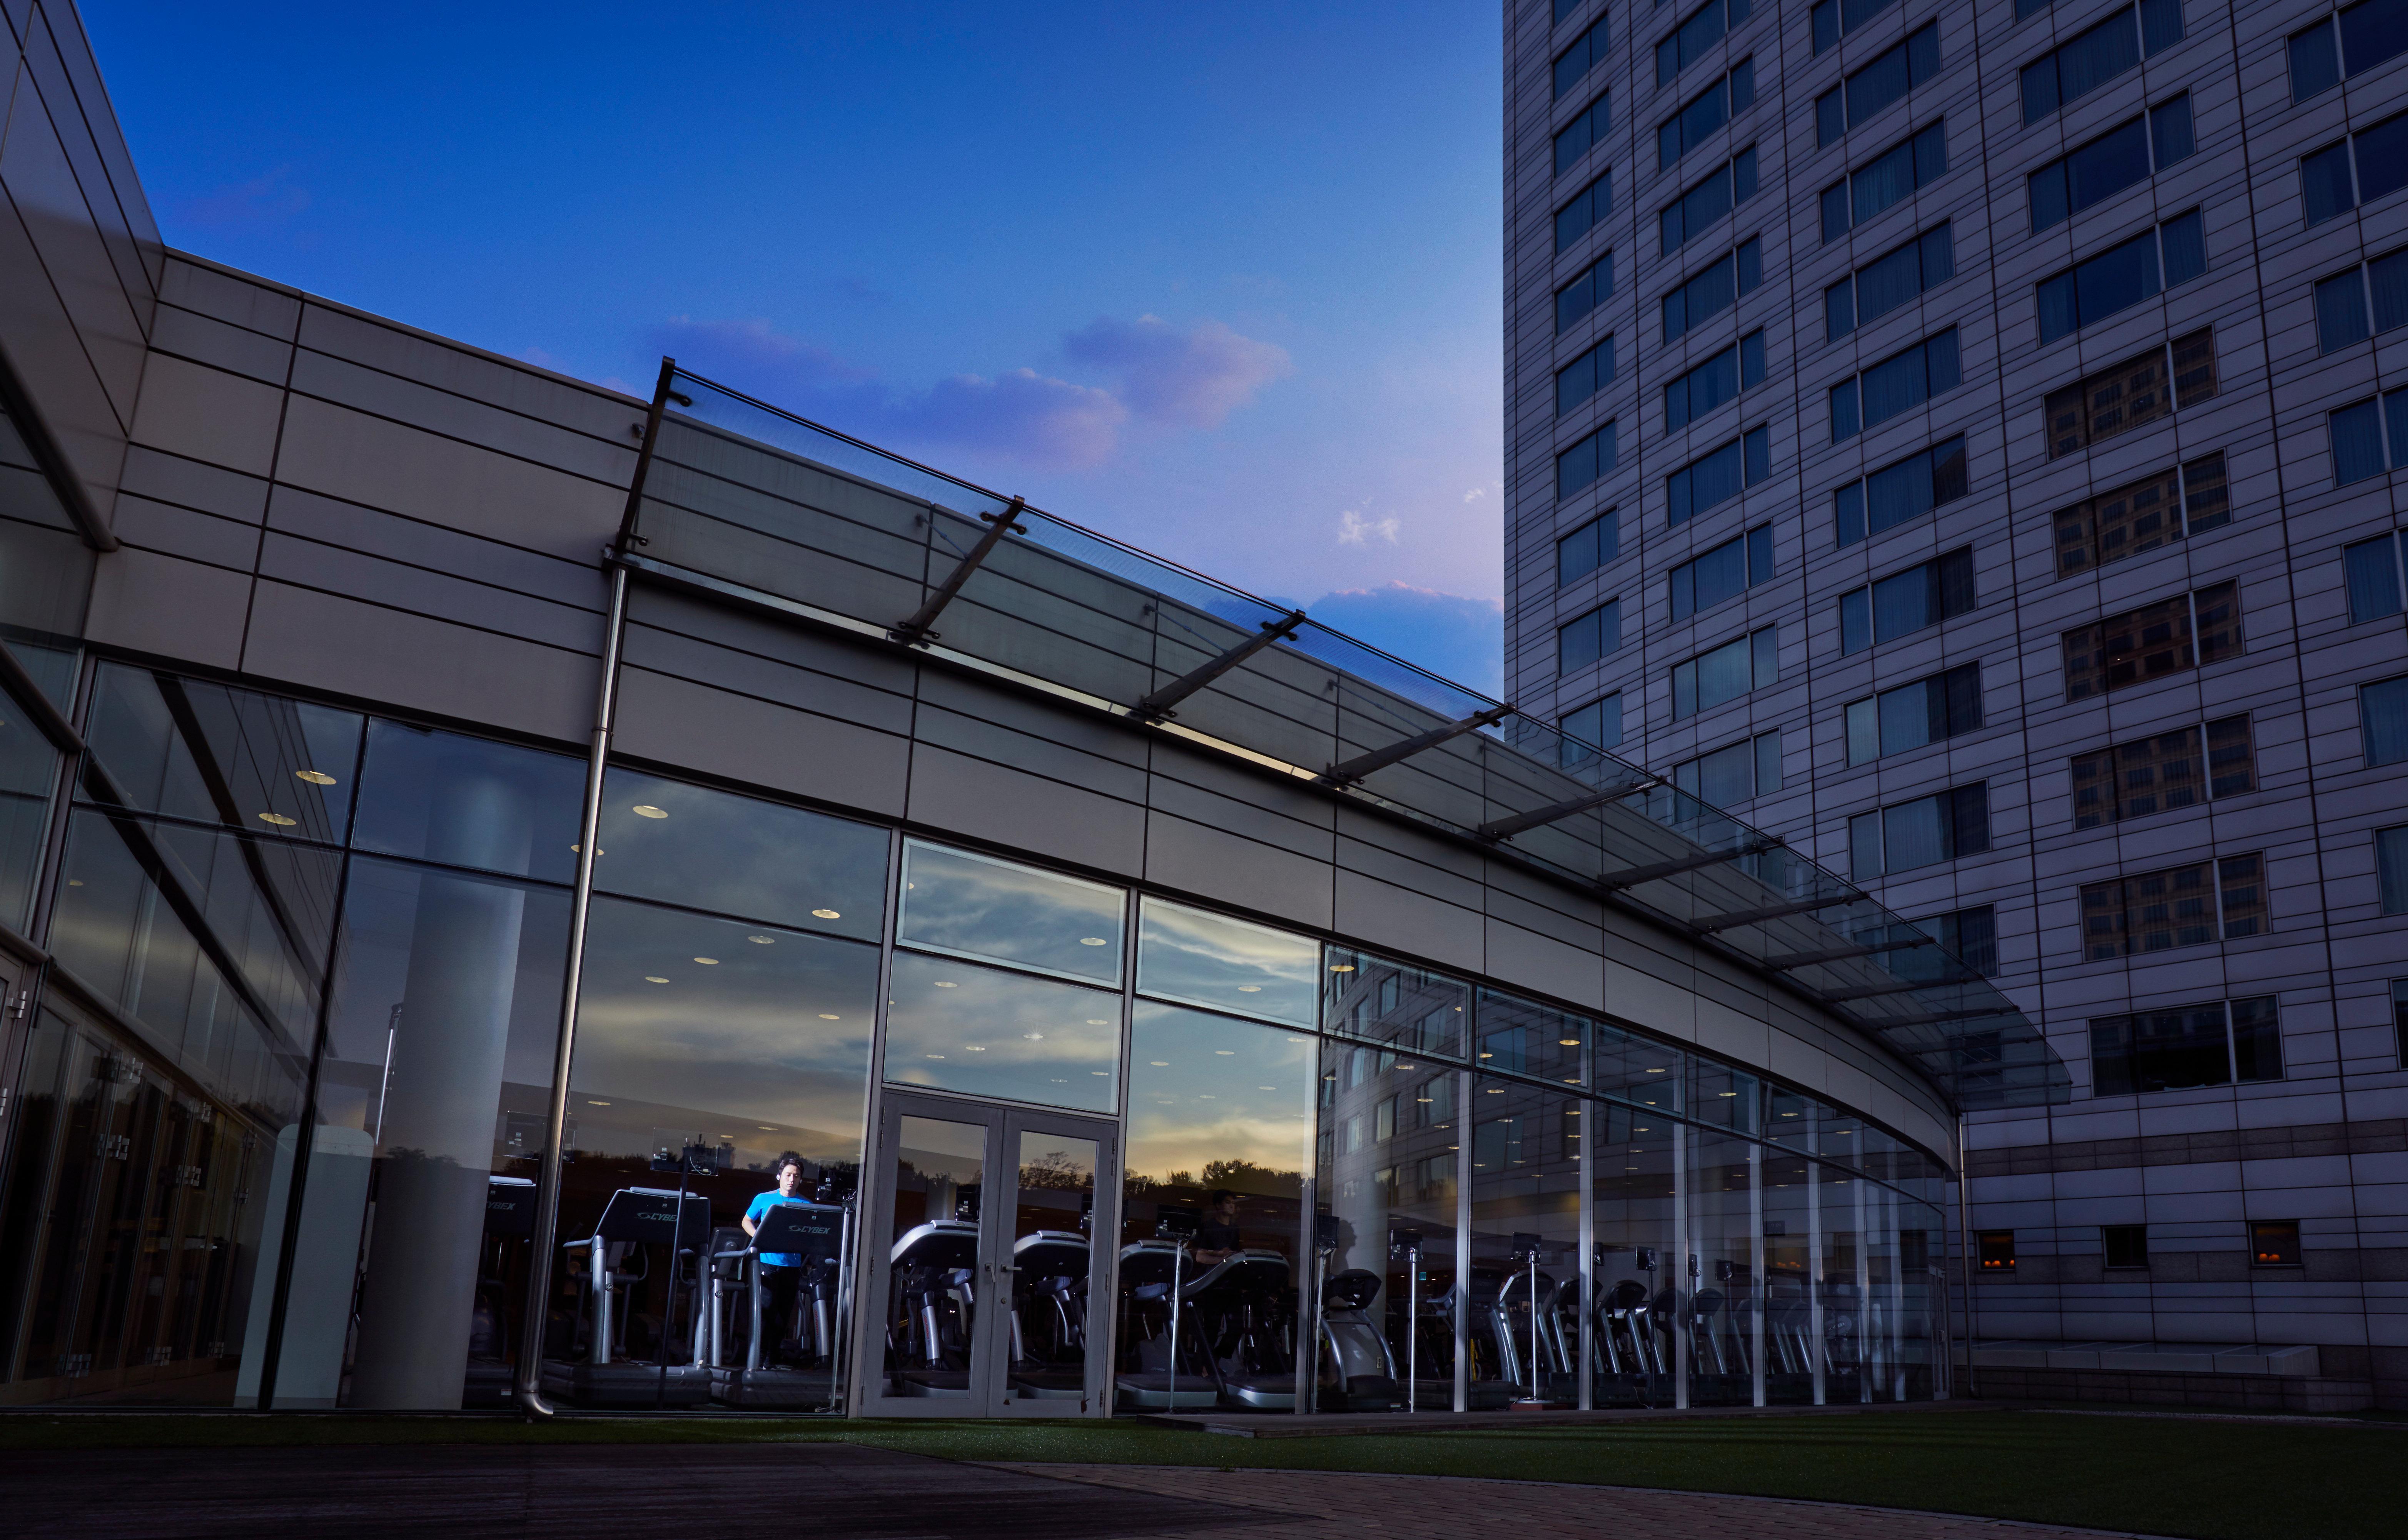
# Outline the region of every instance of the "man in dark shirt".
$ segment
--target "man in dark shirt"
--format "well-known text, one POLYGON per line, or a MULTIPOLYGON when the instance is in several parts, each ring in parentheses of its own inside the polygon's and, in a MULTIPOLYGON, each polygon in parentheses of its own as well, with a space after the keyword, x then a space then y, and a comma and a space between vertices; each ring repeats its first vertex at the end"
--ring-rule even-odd
POLYGON ((1238 1224, 1238 1197, 1226 1189, 1214 1191, 1209 1195, 1210 1214, 1199 1226, 1192 1246, 1192 1253, 1196 1262, 1211 1264, 1226 1261, 1243 1247, 1238 1224))

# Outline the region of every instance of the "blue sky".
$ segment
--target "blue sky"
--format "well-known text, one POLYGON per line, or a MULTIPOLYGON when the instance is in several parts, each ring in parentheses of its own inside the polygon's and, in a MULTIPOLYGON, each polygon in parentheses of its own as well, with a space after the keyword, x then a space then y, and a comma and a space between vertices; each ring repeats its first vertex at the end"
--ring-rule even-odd
POLYGON ((1306 603, 1317 616, 1455 677, 1494 691, 1499 671, 1499 25, 1493 7, 1397 0, 1378 4, 584 6, 201 7, 85 0, 84 14, 161 225, 173 245, 410 323, 596 381, 648 384, 664 350, 693 369, 1253 589, 1306 603))

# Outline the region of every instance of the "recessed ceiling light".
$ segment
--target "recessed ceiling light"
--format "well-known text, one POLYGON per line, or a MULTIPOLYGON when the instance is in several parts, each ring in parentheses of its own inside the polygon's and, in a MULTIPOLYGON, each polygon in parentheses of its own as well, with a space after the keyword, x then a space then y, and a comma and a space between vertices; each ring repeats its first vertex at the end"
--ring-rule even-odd
POLYGON ((940 988, 957 988, 958 984, 953 981, 935 981, 934 987, 940 988))
POLYGON ((1157 1061, 1153 1061, 1149 1062, 1150 1067, 1168 1067, 1168 1062, 1157 1061))
POLYGON ((827 1013, 819 1013, 819 1019, 829 1020, 838 1020, 841 1019, 838 1015, 827 1013))
POLYGON ((983 1046, 966 1046, 966 1051, 971 1051, 976 1052, 987 1050, 983 1046))
POLYGON ((666 810, 652 805, 633 805, 630 810, 640 817, 652 820, 665 820, 669 816, 666 810))
POLYGON ((1558 1046, 1575 1047, 1580 1046, 1580 1038, 1563 1038, 1558 1040, 1558 1046))
POLYGON ((337 777, 313 769, 295 771, 296 777, 312 784, 324 786, 337 784, 337 777))
POLYGON ((1111 1024, 1108 1019, 1086 1019, 1086 1024, 1102 1026, 1111 1024))
POLYGON ((1738 1092, 1730 1091, 1727 1091, 1717 1093, 1722 1097, 1727 1098, 1737 1096, 1738 1092))
POLYGON ((646 981, 656 984, 665 984, 670 981, 666 977, 659 976, 644 976, 646 981))
POLYGON ((1025 1035, 1027 1040, 1034 1041, 1040 1041, 1044 1040, 1044 1034, 1040 1033, 1033 1032, 1025 1035))
POLYGON ((1082 937, 1078 943, 1082 946, 1093 947, 1101 947, 1109 945, 1109 941, 1105 938, 1099 937, 1082 937))
POLYGON ((1663 1067, 1652 1067, 1646 1072, 1652 1074, 1660 1074, 1667 1073, 1667 1070, 1663 1067))
POLYGON ((821 907, 811 910, 814 917, 825 920, 836 920, 841 918, 840 912, 830 908, 821 907))
POLYGON ((1108 1077, 1110 1072, 1100 1071, 1090 1072, 1091 1076, 1101 1077, 1108 1077))
POLYGON ((943 1060, 946 1055, 931 1053, 924 1056, 930 1060, 943 1060))
POLYGON ((697 956, 693 959, 696 963, 706 965, 718 965, 721 961, 715 958, 704 956, 697 956))
POLYGON ((1262 987, 1252 985, 1237 986, 1239 992, 1261 992, 1262 987))
POLYGON ((588 1105, 598 1106, 608 1106, 613 1104, 608 1101, 593 1100, 589 1100, 588 1105))
POLYGON ((1350 973, 1355 971, 1354 964, 1332 964, 1329 968, 1329 972, 1340 974, 1350 973))
POLYGON ((80 879, 69 879, 67 885, 74 887, 80 887, 86 884, 80 879))
POLYGON ((1489 1059, 1494 1057, 1494 1054, 1490 1052, 1482 1052, 1477 1056, 1482 1059, 1489 1059))
POLYGON ((1274 1091, 1278 1089, 1275 1086, 1265 1085, 1257 1087, 1258 1090, 1266 1091, 1274 1091))
POLYGON ((1214 1050, 1216 1056, 1234 1056, 1235 1050, 1214 1050))
POLYGON ((762 1132, 777 1132, 776 1126, 771 1125, 756 1125, 762 1132))
POLYGON ((747 937, 748 942, 762 945, 774 945, 776 938, 771 936, 759 934, 753 934, 747 937))
POLYGON ((298 822, 295 819, 274 812, 262 812, 257 815, 260 820, 274 826, 280 827, 293 827, 298 822))

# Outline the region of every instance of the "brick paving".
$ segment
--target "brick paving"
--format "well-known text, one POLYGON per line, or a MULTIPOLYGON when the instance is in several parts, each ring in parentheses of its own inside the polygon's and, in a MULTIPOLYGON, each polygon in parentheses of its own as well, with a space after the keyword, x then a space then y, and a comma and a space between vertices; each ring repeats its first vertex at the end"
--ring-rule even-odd
POLYGON ((1726 1540, 1752 1534, 1774 1534, 1787 1540, 2095 1540, 2113 1532, 1814 1502, 1584 1484, 1555 1484, 1452 1477, 1291 1471, 995 1462, 996 1469, 1060 1478, 1195 1503, 1263 1509, 1266 1521, 1221 1531, 1244 1540, 1462 1540, 1466 1534, 1499 1533, 1519 1540, 1568 1540, 1627 1532, 1656 1540, 1726 1540))

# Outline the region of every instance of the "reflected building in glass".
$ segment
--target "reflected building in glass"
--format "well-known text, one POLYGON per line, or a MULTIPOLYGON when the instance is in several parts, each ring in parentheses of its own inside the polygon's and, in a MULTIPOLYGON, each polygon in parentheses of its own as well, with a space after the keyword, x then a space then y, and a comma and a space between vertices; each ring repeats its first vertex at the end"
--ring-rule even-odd
POLYGON ((0 550, 0 1405, 323 1410, 702 1410, 885 1416, 1362 1416, 1919 1401, 1961 1390, 1950 1337, 1963 1286, 1942 1204, 1962 1110, 2062 1101, 2067 1070, 2006 997, 1851 884, 1634 764, 1253 596, 666 366, 651 400, 572 382, 165 249, 144 224, 109 277, 140 321, 139 369, 103 379, 6 335, 0 550))

